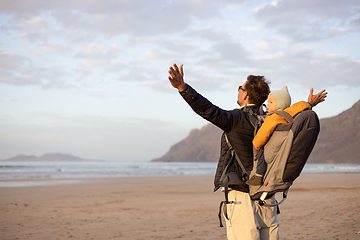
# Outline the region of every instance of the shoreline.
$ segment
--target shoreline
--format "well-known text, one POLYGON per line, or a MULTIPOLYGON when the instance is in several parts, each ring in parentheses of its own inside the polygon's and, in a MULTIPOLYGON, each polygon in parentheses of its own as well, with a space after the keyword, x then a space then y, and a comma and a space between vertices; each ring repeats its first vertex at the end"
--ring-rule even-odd
MULTIPOLYGON (((226 239, 226 228, 220 228, 217 216, 220 202, 224 200, 224 194, 219 191, 213 194, 213 175, 201 176, 115 177, 107 178, 47 179, 30 180, 35 182, 62 181, 79 181, 74 183, 66 184, 34 186, 30 187, 3 187, 0 191, 0 209, 2 217, 0 219, 0 233, 3 239, 64 239, 68 238, 87 239, 124 239, 128 240, 143 239, 201 239, 205 240, 226 239)), ((319 174, 308 173, 301 174, 290 189, 287 200, 280 207, 280 240, 301 239, 348 239, 353 240, 360 238, 360 187, 358 183, 360 179, 360 173, 325 173, 319 174)), ((22 180, 0 180, 0 182, 18 182, 22 180)))
MULTIPOLYGON (((91 181, 100 180, 100 181, 105 180, 113 180, 127 178, 155 178, 190 177, 214 177, 214 174, 210 175, 170 175, 148 176, 121 176, 113 177, 115 176, 103 177, 75 177, 53 178, 27 178, 21 179, 23 178, 11 179, 0 179, 0 188, 7 187, 25 187, 59 185, 77 184, 91 181)), ((303 175, 329 175, 358 174, 360 175, 360 172, 321 172, 317 173, 301 173, 298 179, 303 175)), ((293 181, 296 182, 297 180, 293 181)))
MULTIPOLYGON (((0 166, 0 180, 18 180, 31 181, 35 179, 71 179, 98 178, 127 177, 131 176, 135 177, 146 176, 199 176, 214 175, 217 168, 217 163, 213 162, 209 162, 203 163, 195 162, 178 163, 180 162, 168 163, 136 162, 100 162, 86 164, 82 163, 53 163, 33 162, 25 163, 14 162, 0 166)), ((352 173, 356 172, 360 173, 360 164, 309 164, 306 164, 302 172, 303 174, 332 173, 352 173)))

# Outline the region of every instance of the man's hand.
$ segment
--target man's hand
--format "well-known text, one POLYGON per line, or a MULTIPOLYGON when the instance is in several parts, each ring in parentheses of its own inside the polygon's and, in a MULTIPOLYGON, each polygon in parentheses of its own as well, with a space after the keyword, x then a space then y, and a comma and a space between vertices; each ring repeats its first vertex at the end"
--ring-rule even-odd
POLYGON ((328 93, 324 91, 326 90, 325 89, 321 91, 315 95, 313 95, 313 88, 311 88, 310 91, 310 93, 308 97, 308 102, 313 106, 311 107, 315 107, 318 103, 325 101, 325 97, 326 98, 328 93))
POLYGON ((175 63, 173 66, 171 66, 169 72, 170 76, 168 78, 172 86, 180 91, 180 92, 185 90, 186 89, 186 85, 183 79, 184 74, 183 71, 183 64, 180 65, 180 70, 175 63))

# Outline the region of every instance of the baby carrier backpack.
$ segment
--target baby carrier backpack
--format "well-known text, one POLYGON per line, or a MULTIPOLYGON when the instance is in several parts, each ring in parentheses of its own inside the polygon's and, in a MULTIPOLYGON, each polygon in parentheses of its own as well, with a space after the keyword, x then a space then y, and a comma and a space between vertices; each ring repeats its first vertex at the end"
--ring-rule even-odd
POLYGON ((320 123, 317 114, 311 110, 306 110, 299 113, 293 118, 287 113, 283 111, 277 111, 276 113, 284 117, 288 122, 287 124, 279 124, 263 148, 263 152, 254 148, 254 166, 252 172, 250 173, 250 177, 256 173, 256 168, 258 159, 261 154, 264 154, 265 161, 268 166, 263 178, 263 184, 259 186, 250 185, 249 188, 250 195, 253 200, 259 200, 261 205, 273 206, 278 205, 286 199, 288 191, 293 182, 300 174, 303 169, 308 158, 317 140, 320 129, 320 123), (268 196, 271 196, 278 192, 283 192, 283 198, 279 203, 272 205, 268 205, 264 203, 264 199, 268 196))
MULTIPOLYGON (((245 169, 239 158, 231 146, 230 142, 226 139, 236 160, 241 167, 244 174, 241 176, 234 177, 232 173, 226 175, 226 167, 224 170, 223 175, 220 180, 220 185, 224 187, 225 195, 225 201, 221 202, 219 212, 220 227, 222 226, 221 219, 221 208, 225 203, 224 214, 226 218, 226 204, 229 204, 228 197, 228 185, 238 184, 243 185, 247 179, 253 176, 256 172, 257 161, 263 153, 267 164, 267 168, 263 178, 263 184, 259 186, 255 186, 249 185, 249 193, 252 200, 259 201, 259 205, 270 206, 276 206, 280 204, 286 199, 288 191, 293 182, 301 173, 318 137, 320 129, 320 123, 317 114, 311 110, 306 110, 299 113, 293 118, 287 113, 283 111, 276 112, 285 118, 289 122, 285 124, 279 124, 275 129, 267 143, 263 146, 263 151, 254 149, 254 161, 251 173, 246 173, 245 169), (278 192, 283 192, 283 199, 279 202, 275 204, 267 204, 263 201, 278 192)), ((245 110, 249 112, 250 120, 255 129, 254 136, 260 127, 266 115, 260 114, 256 114, 250 109, 245 110)))

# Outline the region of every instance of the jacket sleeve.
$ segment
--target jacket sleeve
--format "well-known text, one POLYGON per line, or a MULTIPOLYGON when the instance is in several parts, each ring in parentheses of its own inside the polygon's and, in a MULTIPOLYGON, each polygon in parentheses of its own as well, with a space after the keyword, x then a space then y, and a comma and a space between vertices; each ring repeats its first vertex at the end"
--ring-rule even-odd
POLYGON ((212 123, 227 133, 231 129, 234 124, 234 119, 237 121, 242 121, 240 114, 235 118, 233 113, 237 110, 229 111, 224 110, 213 104, 207 99, 197 92, 191 86, 187 84, 186 89, 180 93, 183 98, 190 106, 196 113, 206 120, 212 123))
POLYGON ((312 109, 310 104, 304 101, 300 101, 285 109, 283 110, 288 113, 293 117, 297 114, 305 110, 310 110, 312 109))

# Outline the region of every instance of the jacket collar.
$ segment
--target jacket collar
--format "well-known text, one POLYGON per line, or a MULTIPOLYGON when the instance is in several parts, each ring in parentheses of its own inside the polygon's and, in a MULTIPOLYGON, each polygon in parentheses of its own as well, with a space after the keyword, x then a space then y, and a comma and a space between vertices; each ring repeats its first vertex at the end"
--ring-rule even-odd
POLYGON ((246 107, 253 107, 257 105, 254 104, 247 104, 242 106, 238 109, 244 109, 246 107))

